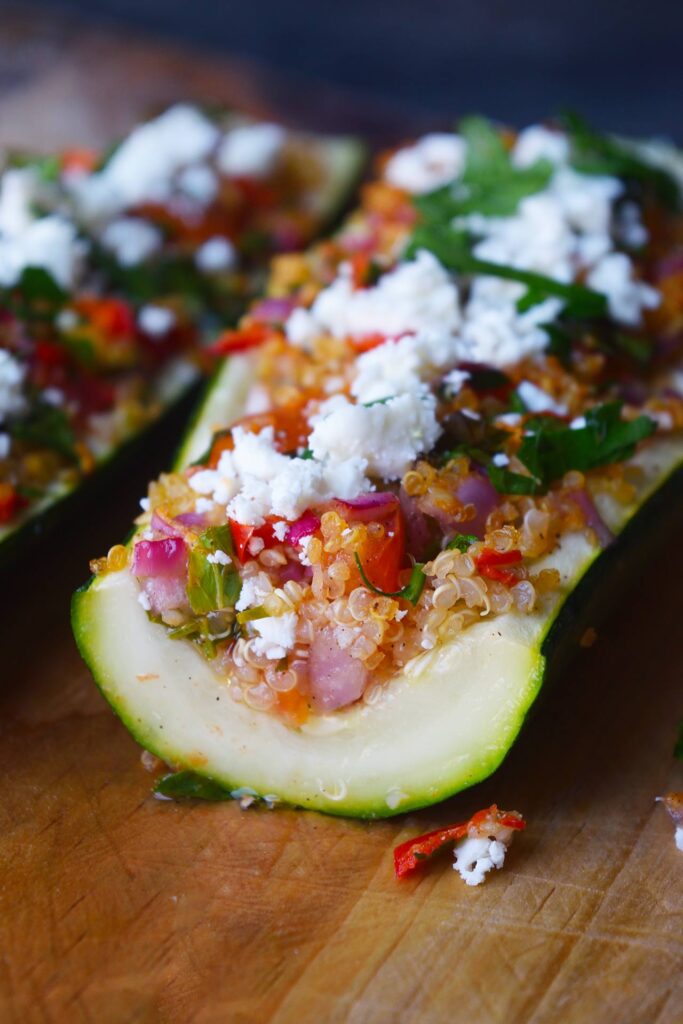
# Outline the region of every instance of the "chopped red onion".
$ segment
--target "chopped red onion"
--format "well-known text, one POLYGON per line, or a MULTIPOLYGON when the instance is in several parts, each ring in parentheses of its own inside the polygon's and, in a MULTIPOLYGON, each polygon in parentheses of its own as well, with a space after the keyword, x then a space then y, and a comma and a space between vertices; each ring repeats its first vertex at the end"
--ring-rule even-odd
POLYGON ((316 532, 320 526, 320 519, 310 511, 307 511, 298 519, 290 525, 285 538, 286 543, 292 546, 298 545, 306 537, 316 532))
POLYGON ((178 536, 171 536, 158 540, 140 540, 135 545, 133 554, 132 571, 133 575, 140 577, 184 577, 187 563, 187 548, 184 540, 178 536))

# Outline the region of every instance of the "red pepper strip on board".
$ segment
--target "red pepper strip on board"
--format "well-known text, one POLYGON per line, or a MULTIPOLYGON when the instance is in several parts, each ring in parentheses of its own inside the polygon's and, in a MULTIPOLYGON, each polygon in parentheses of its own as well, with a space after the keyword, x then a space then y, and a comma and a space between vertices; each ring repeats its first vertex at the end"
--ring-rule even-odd
POLYGON ((482 576, 501 582, 509 586, 519 581, 515 573, 500 567, 521 563, 523 554, 517 549, 506 552, 499 552, 486 547, 475 559, 475 566, 482 576))
POLYGON ((499 811, 495 804, 474 814, 468 821, 438 829, 411 839, 395 848, 394 853, 394 864, 395 874, 398 879, 408 876, 441 849, 466 837, 481 837, 490 835, 494 837, 502 829, 523 830, 527 824, 517 811, 499 811))

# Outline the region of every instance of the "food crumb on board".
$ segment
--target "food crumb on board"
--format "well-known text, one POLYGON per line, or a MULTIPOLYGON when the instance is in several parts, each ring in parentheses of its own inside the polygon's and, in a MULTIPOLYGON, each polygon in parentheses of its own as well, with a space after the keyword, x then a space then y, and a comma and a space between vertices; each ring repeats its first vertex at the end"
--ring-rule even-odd
POLYGON ((596 629, 593 627, 588 627, 581 636, 579 643, 580 647, 587 649, 592 647, 596 643, 598 636, 596 629))

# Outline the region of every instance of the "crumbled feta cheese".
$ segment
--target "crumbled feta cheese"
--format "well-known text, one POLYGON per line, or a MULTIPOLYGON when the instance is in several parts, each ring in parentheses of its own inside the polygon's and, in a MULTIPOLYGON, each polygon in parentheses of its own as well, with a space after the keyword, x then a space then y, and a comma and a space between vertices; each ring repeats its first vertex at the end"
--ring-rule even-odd
POLYGON ((442 384, 448 397, 455 397, 460 391, 470 377, 470 373, 456 368, 450 371, 443 379, 442 384))
POLYGON ((141 218, 133 217, 128 217, 115 220, 108 224, 101 235, 100 240, 103 247, 109 251, 122 266, 134 266, 146 260, 160 249, 163 241, 161 233, 155 226, 141 218))
POLYGON ((63 308, 57 315, 55 319, 55 326, 62 332, 67 333, 72 331, 79 325, 80 321, 78 314, 73 309, 63 308))
POLYGON ((454 862, 453 867, 460 875, 467 884, 472 886, 481 884, 484 880, 486 874, 494 868, 502 868, 507 850, 505 843, 496 839, 472 837, 466 837, 454 845, 454 862))
POLYGON ((675 828, 675 842, 676 846, 679 850, 683 851, 683 826, 680 825, 675 828))
POLYGON ((254 652, 271 660, 281 660, 295 644, 297 617, 295 612, 287 612, 278 616, 271 616, 249 622, 249 631, 258 635, 252 640, 254 652))
POLYGON ((258 606, 262 604, 264 600, 272 590, 272 585, 266 573, 258 573, 257 575, 249 576, 243 579, 239 597, 235 607, 236 611, 240 612, 244 611, 248 608, 258 606))
POLYGON ((152 338, 158 338, 166 335, 174 328, 176 321, 176 317, 174 312, 167 307, 149 304, 142 307, 138 314, 138 324, 141 330, 152 338))
POLYGON ((570 155, 570 147, 568 138, 564 133, 551 130, 539 125, 532 125, 521 131, 518 136, 513 147, 511 155, 512 161, 516 166, 524 168, 532 165, 541 160, 545 160, 555 165, 562 165, 568 162, 570 155))
POLYGON ((237 264, 237 253, 235 247, 228 238, 221 236, 216 236, 209 239, 198 248, 195 254, 195 263, 202 272, 209 273, 231 269, 237 264))
POLYGON ((647 244, 649 237, 648 230, 642 222, 640 208, 636 203, 628 201, 621 204, 618 210, 616 226, 616 233, 619 240, 626 246, 633 249, 638 249, 647 244))
POLYGON ((205 163, 195 163, 183 169, 178 177, 178 186, 185 195, 203 205, 208 205, 216 198, 219 188, 218 180, 214 171, 205 163))
POLYGON ((195 503, 195 511, 200 514, 203 514, 212 511, 214 503, 213 500, 202 497, 198 497, 195 503))
POLYGON ((75 225, 59 215, 50 215, 35 220, 17 234, 0 236, 0 285, 8 287, 17 283, 26 268, 36 267, 46 270, 63 289, 71 289, 75 284, 81 268, 86 246, 78 237, 75 225))
POLYGON ((505 426, 514 427, 518 426, 521 422, 522 416, 518 413, 513 412, 502 414, 496 417, 495 423, 505 426))
POLYGON ((510 459, 505 453, 501 452, 496 452, 492 458, 492 462, 495 466, 500 467, 505 467, 509 465, 510 459))
POLYGON ((217 164, 222 173, 231 176, 261 178, 271 173, 277 164, 282 148, 286 140, 286 132, 281 126, 273 124, 255 124, 237 127, 229 131, 221 142, 217 154, 217 164))
POLYGON ((140 590, 137 598, 138 602, 146 612, 151 611, 151 603, 150 599, 147 594, 144 590, 140 590))
POLYGON ((256 557, 265 547, 265 541, 260 537, 252 537, 247 544, 247 551, 252 557, 256 557))
POLYGON ((0 179, 0 234, 12 236, 20 235, 29 228, 35 219, 32 209, 33 204, 37 198, 39 181, 35 169, 28 167, 19 169, 9 168, 4 170, 0 179))
POLYGON ((612 252, 602 258, 589 274, 587 280, 589 286, 607 297, 610 315, 616 320, 629 326, 639 326, 642 322, 642 310, 656 308, 661 298, 659 291, 646 283, 636 280, 633 275, 633 266, 630 260, 624 253, 612 252))
POLYGON ((360 402, 371 402, 404 392, 419 390, 422 383, 437 376, 460 357, 464 350, 461 340, 448 332, 422 331, 416 334, 389 341, 359 356, 355 364, 356 375, 351 390, 360 402))
POLYGON ((0 432, 0 459, 6 459, 10 453, 11 447, 11 436, 7 433, 0 432))
POLYGON ((534 413, 552 412, 560 416, 566 415, 567 407, 555 401, 547 392, 529 381, 525 380, 518 385, 517 391, 524 404, 529 412, 534 413))
POLYGON ((413 332, 434 331, 442 334, 454 331, 460 323, 458 292, 446 271, 431 253, 420 250, 414 260, 404 262, 381 277, 374 287, 354 288, 349 265, 343 264, 334 282, 318 294, 310 310, 296 309, 289 317, 286 326, 288 338, 294 345, 308 346, 317 335, 331 334, 339 338, 379 333, 390 338, 413 332))
POLYGON ((23 386, 26 374, 26 367, 15 358, 6 350, 0 348, 0 422, 21 415, 27 408, 26 399, 23 392, 23 386))
POLYGON ((47 387, 41 393, 41 398, 43 402, 54 407, 59 407, 63 405, 65 401, 65 394, 61 389, 54 387, 47 387))
POLYGON ((432 133, 424 136, 413 145, 398 150, 387 162, 384 173, 385 179, 392 185, 411 193, 418 194, 429 192, 453 181, 460 176, 464 168, 466 159, 466 142, 456 134, 432 133))
POLYGON ((274 524, 272 530, 275 538, 281 542, 284 542, 289 529, 289 524, 283 520, 274 524))
POLYGON ((118 214, 127 208, 146 202, 164 202, 172 193, 174 176, 183 168, 203 160, 212 152, 219 138, 218 129, 193 106, 180 104, 170 108, 157 118, 135 128, 124 140, 100 172, 73 176, 69 184, 79 215, 87 221, 100 221, 118 214))
POLYGON ((261 526, 269 514, 290 521, 295 520, 310 506, 335 497, 347 499, 369 490, 371 486, 365 475, 366 463, 360 458, 318 461, 314 459, 289 458, 275 449, 273 428, 269 427, 256 434, 237 427, 233 430, 234 450, 223 452, 215 470, 201 470, 190 476, 189 485, 199 494, 212 496, 215 501, 226 506, 229 517, 242 524, 261 526))
POLYGON ((586 426, 587 421, 585 416, 580 416, 573 419, 570 423, 570 428, 575 430, 582 429, 586 426))
POLYGON ((323 403, 318 414, 311 419, 313 429, 309 439, 309 445, 315 457, 321 459, 327 457, 333 461, 355 459, 360 459, 367 463, 368 472, 387 480, 399 479, 419 454, 432 448, 441 430, 436 418, 436 401, 428 389, 397 395, 385 402, 367 406, 351 404, 344 396, 336 396, 323 403))
POLYGON ((488 277, 479 277, 473 282, 470 299, 466 308, 462 334, 464 345, 464 359, 497 367, 503 367, 514 364, 522 359, 544 350, 548 343, 548 336, 542 325, 554 321, 559 314, 563 305, 559 299, 548 298, 522 314, 517 311, 516 302, 525 289, 516 283, 488 277))
POLYGON ((207 555, 207 562, 220 565, 227 565, 231 563, 230 555, 220 549, 207 555))
POLYGON ((140 499, 139 504, 141 508, 144 512, 149 512, 151 505, 149 497, 144 497, 140 499))

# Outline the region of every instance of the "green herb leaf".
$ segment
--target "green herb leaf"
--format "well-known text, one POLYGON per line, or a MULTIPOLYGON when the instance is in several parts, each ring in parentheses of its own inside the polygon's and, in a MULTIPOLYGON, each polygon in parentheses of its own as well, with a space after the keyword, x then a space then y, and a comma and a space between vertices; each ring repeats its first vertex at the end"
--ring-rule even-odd
POLYGON ((414 255, 419 249, 426 249, 432 252, 447 269, 467 275, 485 275, 518 282, 527 286, 528 292, 518 302, 518 308, 529 308, 529 302, 534 305, 550 296, 560 298, 565 304, 564 315, 577 319, 597 318, 607 315, 607 301, 605 296, 583 285, 564 283, 538 273, 479 259, 473 255, 471 238, 467 233, 442 224, 421 224, 415 229, 407 250, 407 255, 414 255))
POLYGON ((394 592, 389 592, 383 591, 375 586, 368 578, 364 570, 357 552, 354 552, 354 557, 362 579, 365 585, 373 592, 386 597, 393 597, 405 599, 415 606, 421 595, 426 579, 421 563, 414 563, 409 582, 401 590, 394 592))
POLYGON ((209 551, 214 553, 219 550, 231 555, 234 551, 232 536, 229 525, 210 527, 199 536, 200 543, 209 551))
POLYGON ((67 295, 48 271, 41 267, 27 266, 22 272, 18 285, 25 300, 32 302, 42 302, 56 306, 62 305, 66 301, 67 295))
POLYGON ((210 612, 233 607, 238 599, 241 588, 240 576, 232 563, 224 565, 209 561, 209 552, 198 543, 190 552, 188 562, 188 576, 187 593, 191 608, 195 614, 204 615, 210 612))
POLYGON ((545 188, 553 172, 552 165, 543 159, 526 168, 518 168, 513 164, 498 132, 488 119, 478 117, 469 117, 460 122, 459 133, 467 143, 467 162, 462 176, 455 182, 425 195, 416 197, 415 204, 425 218, 445 224, 455 218, 477 213, 487 216, 506 216, 514 213, 522 199, 545 188))
POLYGON ((57 452, 69 461, 77 464, 79 460, 76 450, 76 437, 68 418, 63 409, 43 403, 39 401, 27 417, 12 424, 9 430, 13 437, 21 441, 44 447, 57 452))
POLYGON ((565 129, 570 137, 572 145, 572 164, 579 171, 586 174, 607 175, 635 181, 651 189, 663 205, 672 210, 679 210, 681 203, 681 191, 675 178, 664 169, 650 164, 636 152, 613 138, 599 134, 583 119, 575 113, 566 113, 563 119, 565 129))
POLYGON ((306 448, 297 456, 304 460, 309 460, 314 459, 313 452, 310 448, 306 448))
POLYGON ((189 770, 185 770, 165 775, 155 783, 154 792, 173 799, 198 799, 212 801, 222 801, 232 799, 231 792, 218 783, 189 770))
POLYGON ((622 403, 615 401, 590 409, 585 416, 585 426, 575 429, 561 423, 553 417, 543 416, 534 417, 525 424, 526 434, 516 455, 532 476, 528 477, 492 465, 488 467, 489 479, 500 493, 532 494, 545 492, 551 484, 570 470, 588 471, 599 466, 627 460, 633 455, 637 444, 656 430, 656 423, 647 416, 640 416, 630 422, 621 418, 622 403))
POLYGON ((471 545, 478 542, 480 538, 474 535, 456 534, 446 546, 446 549, 455 549, 462 553, 466 553, 471 545))

